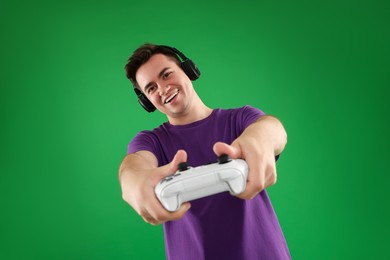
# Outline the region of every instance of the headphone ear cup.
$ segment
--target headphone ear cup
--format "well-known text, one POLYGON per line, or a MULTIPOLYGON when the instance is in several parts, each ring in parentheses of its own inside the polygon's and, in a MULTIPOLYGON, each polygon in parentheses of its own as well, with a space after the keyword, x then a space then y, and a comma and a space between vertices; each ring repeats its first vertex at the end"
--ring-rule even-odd
POLYGON ((156 108, 150 101, 150 100, 146 98, 146 97, 139 89, 135 88, 134 89, 134 90, 138 98, 138 101, 141 106, 148 112, 153 112, 157 109, 156 108))
POLYGON ((149 112, 153 112, 157 109, 156 108, 143 94, 138 100, 139 104, 148 112, 151 113, 149 112))
POLYGON ((197 80, 200 76, 201 73, 200 72, 196 65, 189 59, 187 59, 181 63, 181 67, 186 74, 188 76, 191 81, 193 81, 197 80))

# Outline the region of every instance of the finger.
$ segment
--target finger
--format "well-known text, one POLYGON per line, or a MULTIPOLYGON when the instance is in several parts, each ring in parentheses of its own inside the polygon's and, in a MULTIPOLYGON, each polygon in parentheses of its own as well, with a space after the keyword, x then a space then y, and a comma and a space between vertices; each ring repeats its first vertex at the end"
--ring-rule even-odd
POLYGON ((155 185, 165 177, 175 173, 177 171, 179 163, 186 162, 187 160, 187 153, 183 150, 178 150, 171 162, 163 166, 159 167, 157 173, 154 177, 154 185, 155 185))
POLYGON ((191 205, 189 202, 187 202, 182 204, 180 208, 178 210, 174 212, 170 212, 166 210, 167 209, 161 207, 157 207, 150 211, 150 215, 145 215, 144 218, 145 221, 153 225, 157 225, 165 222, 173 220, 177 220, 183 217, 186 212, 190 209, 191 205))
POLYGON ((246 159, 249 168, 247 181, 246 186, 246 188, 244 192, 238 195, 239 198, 246 199, 251 199, 255 196, 265 188, 265 172, 266 168, 265 167, 264 160, 256 158, 251 157, 253 156, 248 156, 246 159))
POLYGON ((173 169, 175 172, 178 168, 178 165, 183 162, 187 162, 187 155, 186 151, 182 150, 178 150, 170 164, 171 167, 173 167, 173 169))
POLYGON ((271 164, 271 165, 268 166, 266 172, 266 179, 265 188, 266 188, 275 184, 276 184, 277 180, 277 175, 276 166, 271 164))
POLYGON ((237 196, 238 197, 242 199, 250 200, 252 199, 259 193, 264 189, 262 184, 258 185, 256 185, 252 182, 248 182, 245 191, 237 196))
POLYGON ((139 214, 145 222, 150 224, 154 223, 155 219, 156 218, 152 217, 148 210, 145 208, 143 208, 139 213, 139 214))
POLYGON ((155 222, 154 219, 149 216, 146 217, 142 216, 143 220, 147 223, 153 225, 154 225, 155 222))
POLYGON ((166 210, 163 207, 157 199, 150 204, 153 205, 149 208, 148 213, 145 217, 148 221, 147 222, 153 225, 156 225, 164 222, 168 220, 169 218, 170 213, 166 210))
POLYGON ((188 202, 184 203, 183 203, 180 208, 176 211, 172 213, 171 212, 170 220, 177 220, 182 218, 187 211, 191 208, 191 204, 188 202))
POLYGON ((223 154, 227 154, 230 158, 234 159, 241 158, 242 156, 240 150, 237 148, 227 144, 223 142, 216 142, 213 147, 213 150, 216 155, 219 156, 223 154))

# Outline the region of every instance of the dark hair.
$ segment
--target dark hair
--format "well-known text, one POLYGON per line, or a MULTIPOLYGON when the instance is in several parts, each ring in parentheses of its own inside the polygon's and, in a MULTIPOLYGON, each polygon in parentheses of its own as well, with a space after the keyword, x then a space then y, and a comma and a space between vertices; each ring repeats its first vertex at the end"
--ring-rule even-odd
POLYGON ((125 66, 125 70, 127 78, 131 81, 134 87, 140 89, 135 76, 138 69, 150 59, 153 55, 158 54, 163 54, 167 56, 173 60, 179 67, 181 62, 180 60, 173 50, 170 49, 163 46, 153 44, 149 43, 145 43, 135 50, 125 66))

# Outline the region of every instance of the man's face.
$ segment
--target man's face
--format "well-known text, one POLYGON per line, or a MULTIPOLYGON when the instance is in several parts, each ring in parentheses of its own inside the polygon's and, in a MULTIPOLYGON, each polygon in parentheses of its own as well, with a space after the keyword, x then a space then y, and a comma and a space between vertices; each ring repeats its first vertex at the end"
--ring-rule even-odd
POLYGON ((188 111, 191 99, 193 95, 193 88, 192 83, 184 72, 173 60, 162 54, 155 54, 144 64, 136 71, 136 80, 142 91, 157 109, 169 117, 177 117, 184 116, 188 111))

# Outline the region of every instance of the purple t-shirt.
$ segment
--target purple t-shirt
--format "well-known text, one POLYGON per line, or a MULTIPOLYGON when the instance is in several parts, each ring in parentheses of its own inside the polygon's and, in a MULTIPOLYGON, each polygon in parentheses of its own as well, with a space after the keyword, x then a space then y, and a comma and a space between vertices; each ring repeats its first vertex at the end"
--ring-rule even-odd
MULTIPOLYGON (((167 260, 187 260, 222 259, 226 260, 291 259, 287 245, 276 215, 266 191, 264 190, 251 200, 242 200, 225 192, 192 201, 190 210, 179 220, 164 223, 165 244, 167 260)), ((143 131, 137 134, 128 147, 128 154, 143 150, 151 151, 158 160, 159 166, 169 163, 180 148, 188 153, 188 165, 194 167, 216 161, 217 157, 214 153, 212 147, 216 142, 220 141, 230 144, 254 121, 265 113, 250 106, 245 106, 237 109, 214 109, 210 116, 202 120, 185 125, 173 126, 168 121, 152 131, 143 131)))

